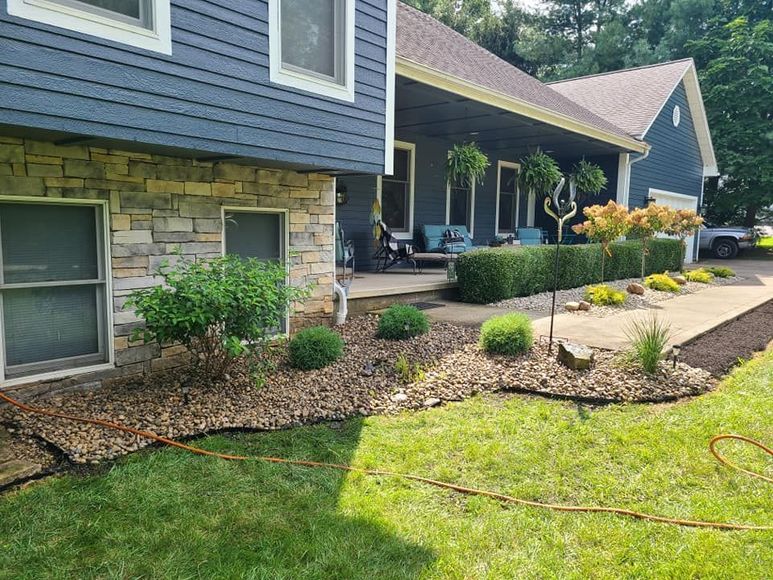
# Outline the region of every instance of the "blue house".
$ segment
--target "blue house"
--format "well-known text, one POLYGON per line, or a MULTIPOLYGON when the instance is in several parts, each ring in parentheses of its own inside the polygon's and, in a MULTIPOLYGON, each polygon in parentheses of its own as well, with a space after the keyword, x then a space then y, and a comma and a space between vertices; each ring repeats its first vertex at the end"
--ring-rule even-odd
POLYGON ((373 233, 367 218, 374 199, 379 199, 384 219, 397 236, 412 241, 421 248, 420 228, 427 225, 446 224, 464 225, 477 245, 486 245, 493 237, 513 234, 523 227, 552 228, 554 223, 542 210, 541 201, 518 190, 515 177, 521 158, 539 148, 554 157, 566 172, 583 157, 601 166, 609 182, 606 190, 586 203, 605 203, 609 198, 632 207, 644 205, 648 199, 678 207, 698 208, 704 177, 718 174, 694 66, 691 59, 546 85, 536 80, 425 14, 399 3, 397 17, 396 84, 394 174, 375 178, 367 176, 347 176, 338 178, 338 191, 345 191, 345 204, 337 206, 337 218, 356 247, 358 269, 373 269, 373 233), (447 184, 444 171, 448 151, 456 144, 475 141, 492 163, 482 183, 463 190, 447 184))
POLYGON ((330 319, 335 307, 335 222, 339 222, 354 246, 358 271, 372 270, 374 248, 369 214, 374 200, 379 199, 383 217, 398 237, 413 241, 422 225, 465 225, 477 245, 525 227, 548 226, 539 200, 517 189, 519 159, 540 147, 567 169, 582 158, 599 163, 610 183, 596 203, 611 198, 634 206, 650 200, 698 204, 703 177, 716 171, 693 65, 690 60, 546 86, 426 15, 394 0, 221 0, 0 0, 0 313, 0 385, 34 393, 80 384, 113 382, 184 363, 179 347, 136 344, 129 337, 140 322, 124 305, 132 290, 158 284, 157 266, 176 257, 205 258, 229 253, 284 261, 292 284, 314 284, 314 293, 288 322, 289 329, 330 319), (445 161, 455 143, 476 141, 492 162, 483 183, 467 188, 445 182, 445 161), (592 85, 617 79, 615 91, 592 85))

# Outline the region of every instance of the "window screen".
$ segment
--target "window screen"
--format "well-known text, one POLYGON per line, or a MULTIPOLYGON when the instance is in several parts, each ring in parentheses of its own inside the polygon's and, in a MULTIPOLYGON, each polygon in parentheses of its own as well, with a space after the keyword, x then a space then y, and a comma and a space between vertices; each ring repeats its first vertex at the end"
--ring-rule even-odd
POLYGON ((281 60, 283 66, 298 69, 323 78, 328 78, 340 84, 344 82, 345 34, 345 0, 280 0, 281 60))
POLYGON ((2 261, 0 272, 0 298, 2 302, 3 366, 6 379, 48 371, 72 368, 107 361, 106 288, 101 209, 94 206, 0 203, 0 254, 2 261))
POLYGON ((449 225, 465 225, 469 231, 471 228, 471 189, 467 187, 451 186, 450 193, 449 225))
POLYGON ((153 29, 153 0, 53 0, 59 4, 83 10, 101 16, 140 26, 149 29, 153 29))
POLYGON ((498 230, 502 233, 513 233, 517 227, 516 222, 517 198, 517 174, 515 168, 504 167, 500 167, 499 186, 499 215, 498 230))

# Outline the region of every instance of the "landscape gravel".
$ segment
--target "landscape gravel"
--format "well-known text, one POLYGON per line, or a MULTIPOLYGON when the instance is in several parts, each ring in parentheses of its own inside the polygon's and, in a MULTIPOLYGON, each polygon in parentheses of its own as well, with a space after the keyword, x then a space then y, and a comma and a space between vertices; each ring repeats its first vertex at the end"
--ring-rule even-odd
MULTIPOLYGON (((691 294, 715 286, 722 286, 735 283, 743 279, 736 276, 727 278, 715 278, 711 284, 703 284, 695 282, 688 282, 680 287, 680 291, 676 293, 658 291, 645 288, 644 295, 627 294, 627 299, 622 305, 614 306, 594 306, 588 311, 575 311, 571 313, 578 316, 586 316, 603 317, 615 314, 625 310, 648 309, 653 305, 682 295, 691 294)), ((552 301, 552 292, 545 292, 523 297, 517 297, 491 304, 491 306, 507 308, 522 311, 549 312, 552 301)), ((586 285, 576 288, 558 291, 556 295, 556 312, 564 312, 564 305, 568 302, 578 302, 584 299, 586 285)), ((608 285, 625 292, 628 285, 633 282, 642 283, 642 278, 631 278, 627 279, 604 282, 608 285)))
MULTIPOLYGON (((109 420, 177 439, 225 429, 273 430, 322 421, 338 421, 350 416, 394 413, 404 409, 430 408, 447 401, 458 401, 481 392, 509 389, 559 396, 587 398, 604 401, 660 401, 698 394, 714 387, 709 373, 680 364, 675 372, 667 364, 652 378, 624 365, 619 356, 607 351, 596 351, 596 363, 592 371, 576 372, 563 367, 538 344, 528 354, 514 358, 485 356, 477 345, 478 330, 442 323, 434 324, 430 333, 404 341, 388 341, 375 338, 376 318, 369 316, 353 319, 340 329, 346 344, 344 357, 328 368, 303 372, 288 367, 282 352, 276 353, 277 367, 259 388, 246 372, 236 373, 221 384, 189 384, 182 373, 157 375, 147 381, 38 400, 37 405, 71 414, 109 420), (393 365, 401 353, 421 368, 420 379, 407 385, 400 382, 393 365)), ((59 448, 74 463, 94 463, 115 458, 149 445, 153 442, 108 429, 22 413, 12 408, 0 409, 0 422, 13 427, 17 436, 30 440, 38 438, 59 448)))

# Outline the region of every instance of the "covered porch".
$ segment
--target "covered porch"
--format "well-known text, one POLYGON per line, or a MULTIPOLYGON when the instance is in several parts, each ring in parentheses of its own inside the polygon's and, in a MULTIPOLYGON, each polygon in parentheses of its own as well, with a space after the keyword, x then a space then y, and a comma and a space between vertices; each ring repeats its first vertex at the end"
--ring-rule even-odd
MULTIPOLYGON (((580 201, 584 204, 604 203, 617 197, 619 162, 631 150, 624 145, 577 132, 571 124, 550 123, 404 76, 398 76, 396 82, 394 169, 392 175, 376 176, 338 175, 336 218, 343 230, 345 240, 351 240, 355 253, 357 276, 376 270, 374 254, 377 249, 370 220, 374 199, 379 201, 383 219, 398 237, 423 250, 422 227, 429 225, 464 225, 476 246, 485 246, 497 237, 517 236, 520 228, 551 228, 552 219, 543 212, 541 200, 518 189, 517 178, 521 159, 538 148, 552 156, 566 173, 578 161, 584 158, 599 165, 607 177, 607 188, 597 197, 580 201), (446 181, 445 166, 449 151, 455 144, 475 142, 488 157, 490 165, 482 182, 467 188, 453 187, 446 181)), ((400 272, 399 266, 376 277, 354 277, 351 293, 380 291, 384 294, 411 292, 418 280, 445 279, 445 271, 426 269, 421 276, 400 272)))

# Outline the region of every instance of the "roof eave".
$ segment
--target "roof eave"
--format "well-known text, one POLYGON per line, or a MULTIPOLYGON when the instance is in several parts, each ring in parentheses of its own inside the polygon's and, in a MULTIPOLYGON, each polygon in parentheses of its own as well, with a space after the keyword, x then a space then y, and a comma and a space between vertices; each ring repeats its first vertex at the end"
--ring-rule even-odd
POLYGON ((400 56, 398 56, 396 62, 396 73, 400 75, 482 103, 487 104, 589 137, 635 152, 643 153, 649 149, 649 145, 644 142, 614 134, 592 126, 573 118, 488 88, 400 56))

